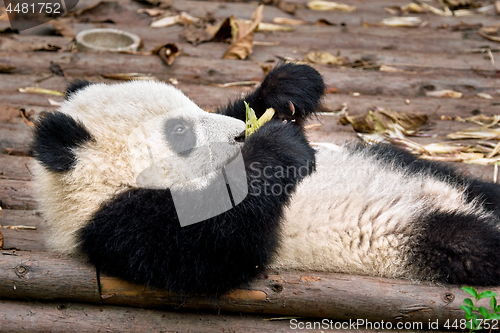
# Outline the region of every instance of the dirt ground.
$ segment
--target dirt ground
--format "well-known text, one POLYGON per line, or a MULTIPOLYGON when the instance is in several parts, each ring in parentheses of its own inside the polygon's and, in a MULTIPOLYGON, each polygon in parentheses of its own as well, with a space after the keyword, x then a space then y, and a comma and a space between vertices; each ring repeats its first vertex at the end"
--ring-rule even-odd
MULTIPOLYGON (((207 36, 199 33, 206 24, 217 24, 230 17, 250 20, 259 3, 247 1, 173 1, 81 0, 71 13, 41 26, 18 33, 12 32, 4 8, 0 7, 0 205, 1 209, 0 226, 32 226, 28 229, 2 229, 5 250, 46 251, 43 239, 43 221, 38 213, 32 184, 30 138, 32 122, 44 112, 55 111, 64 97, 52 94, 19 92, 21 88, 32 87, 63 91, 69 81, 82 77, 92 82, 117 83, 117 74, 136 73, 174 84, 202 108, 210 111, 252 89, 263 79, 265 66, 273 66, 282 61, 303 61, 310 52, 326 52, 342 63, 329 64, 311 63, 324 77, 328 89, 320 113, 308 123, 308 136, 312 142, 340 142, 359 139, 352 126, 339 124, 340 117, 366 114, 369 110, 390 110, 407 114, 422 113, 429 117, 419 137, 409 138, 420 144, 450 141, 446 135, 475 125, 455 120, 476 115, 500 115, 500 39, 497 29, 500 17, 498 1, 463 1, 477 6, 465 7, 454 16, 443 16, 428 10, 422 13, 408 13, 403 8, 410 0, 345 0, 344 3, 356 7, 355 11, 323 11, 308 9, 306 0, 266 1, 262 23, 284 22, 275 18, 299 20, 300 25, 284 25, 291 31, 267 30, 255 32, 253 51, 246 60, 222 59, 230 44, 222 41, 200 41, 207 36), (114 28, 134 33, 142 39, 142 48, 134 54, 79 52, 75 46, 74 35, 91 28, 114 28), (177 24, 156 28, 149 26, 159 17, 151 17, 144 9, 161 9, 164 17, 186 13, 201 20, 196 24, 177 24), (166 44, 173 44, 182 51, 169 66, 151 50, 166 44), (384 25, 383 20, 396 16, 415 17, 410 23, 418 22, 412 27, 384 25), (444 90, 451 90, 455 96, 433 97, 444 90), (474 12, 483 7, 484 12, 474 12), (463 12, 471 15, 457 16, 463 12)), ((286 325, 246 318, 247 329, 231 316, 231 326, 226 331, 259 331, 260 324, 266 326, 268 331, 290 331, 286 325)), ((493 180, 494 169, 492 165, 456 164, 465 171, 488 180, 493 180)), ((134 324, 140 326, 149 318, 142 313, 136 313, 134 324)), ((29 303, 15 302, 20 311, 29 311, 29 303)), ((195 320, 196 314, 186 314, 184 319, 178 315, 178 321, 195 320)), ((88 309, 97 322, 101 320, 97 309, 88 309)), ((210 319, 204 313, 198 320, 216 320, 215 329, 222 319, 210 319)), ((437 1, 421 1, 443 11, 437 1)), ((150 318, 161 318, 162 312, 150 312, 150 318)), ((212 331, 195 328, 189 332, 212 331)), ((182 325, 183 332, 190 328, 182 325)), ((498 142, 490 140, 490 146, 498 142)))

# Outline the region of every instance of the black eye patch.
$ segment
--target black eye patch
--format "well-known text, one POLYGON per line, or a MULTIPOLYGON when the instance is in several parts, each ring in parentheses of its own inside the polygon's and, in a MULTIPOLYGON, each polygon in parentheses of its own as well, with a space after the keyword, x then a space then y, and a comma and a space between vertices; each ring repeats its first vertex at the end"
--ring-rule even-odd
POLYGON ((188 156, 196 145, 196 134, 194 130, 194 126, 192 122, 181 118, 175 119, 170 119, 166 122, 164 126, 165 132, 165 137, 167 142, 171 149, 179 155, 184 156, 188 156))

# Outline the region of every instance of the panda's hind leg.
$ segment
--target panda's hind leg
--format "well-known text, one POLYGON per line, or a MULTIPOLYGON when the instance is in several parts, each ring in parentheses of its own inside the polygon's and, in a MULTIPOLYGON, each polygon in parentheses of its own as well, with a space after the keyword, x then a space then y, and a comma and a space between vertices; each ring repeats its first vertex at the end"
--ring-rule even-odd
POLYGON ((500 224, 495 215, 487 213, 480 214, 473 212, 468 213, 436 211, 427 215, 423 220, 419 221, 420 227, 420 232, 415 234, 413 251, 410 261, 410 269, 420 279, 446 283, 488 286, 500 285, 500 224))

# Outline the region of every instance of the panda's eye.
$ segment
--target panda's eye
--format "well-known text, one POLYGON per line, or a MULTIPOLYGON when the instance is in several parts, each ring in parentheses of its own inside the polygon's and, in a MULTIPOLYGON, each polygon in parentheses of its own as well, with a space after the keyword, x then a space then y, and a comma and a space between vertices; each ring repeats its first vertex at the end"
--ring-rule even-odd
POLYGON ((174 127, 173 132, 174 134, 181 135, 187 132, 187 128, 186 126, 182 124, 179 124, 174 127))
POLYGON ((166 121, 164 125, 164 133, 166 142, 171 149, 175 152, 181 156, 186 156, 190 154, 196 145, 196 135, 193 122, 187 119, 181 118, 173 118, 166 121))

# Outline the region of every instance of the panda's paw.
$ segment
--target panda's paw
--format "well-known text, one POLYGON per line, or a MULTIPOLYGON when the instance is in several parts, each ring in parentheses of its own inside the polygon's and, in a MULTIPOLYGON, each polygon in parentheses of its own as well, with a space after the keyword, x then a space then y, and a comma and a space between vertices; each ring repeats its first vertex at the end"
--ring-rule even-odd
POLYGON ((276 113, 275 117, 288 120, 293 120, 301 122, 316 110, 324 93, 325 86, 321 75, 313 68, 307 65, 299 65, 291 63, 276 66, 266 77, 256 92, 256 98, 264 104, 264 109, 271 107, 275 109, 276 113))

